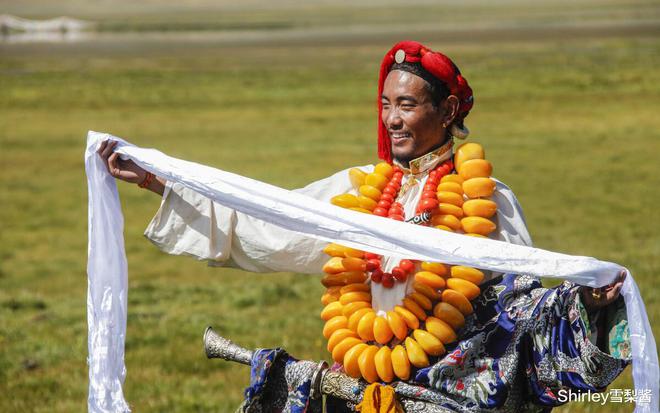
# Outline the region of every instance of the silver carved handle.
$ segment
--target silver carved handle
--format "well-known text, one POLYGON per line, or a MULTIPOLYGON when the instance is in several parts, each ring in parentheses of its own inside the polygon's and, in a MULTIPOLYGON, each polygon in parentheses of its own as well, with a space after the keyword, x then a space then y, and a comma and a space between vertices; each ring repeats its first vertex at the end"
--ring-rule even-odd
POLYGON ((205 331, 203 340, 206 354, 208 358, 220 358, 229 361, 237 362, 243 364, 250 365, 253 356, 253 352, 237 345, 231 341, 225 338, 220 336, 209 326, 205 331))

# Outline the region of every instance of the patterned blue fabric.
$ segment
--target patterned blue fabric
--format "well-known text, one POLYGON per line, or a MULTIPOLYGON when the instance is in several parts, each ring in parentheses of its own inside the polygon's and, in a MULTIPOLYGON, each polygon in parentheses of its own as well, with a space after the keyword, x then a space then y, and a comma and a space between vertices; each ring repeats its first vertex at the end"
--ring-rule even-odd
POLYGON ((245 400, 240 410, 244 412, 275 412, 300 413, 317 410, 316 408, 310 409, 310 396, 312 376, 316 368, 316 364, 308 361, 300 361, 288 355, 283 349, 260 349, 255 352, 252 359, 250 384, 245 391, 245 400))
MULTIPOLYGON (((473 303, 475 310, 460 333, 461 340, 457 344, 447 347, 448 353, 429 367, 416 371, 415 382, 439 391, 448 398, 442 405, 459 410, 489 409, 495 411, 541 411, 561 404, 558 400, 558 391, 563 389, 575 392, 601 391, 617 377, 630 362, 630 358, 615 358, 604 352, 588 339, 590 332, 580 314, 581 306, 577 285, 565 282, 554 288, 543 288, 538 279, 522 275, 507 275, 482 286, 482 294, 473 303)), ((611 309, 619 309, 616 304, 611 309)))
MULTIPOLYGON (((616 301, 598 315, 611 324, 605 327, 610 342, 603 351, 589 339, 592 334, 591 324, 581 303, 577 285, 566 282, 554 288, 543 288, 538 279, 523 275, 507 275, 481 285, 482 294, 473 301, 474 313, 466 318, 466 326, 459 331, 460 342, 447 346, 447 354, 433 360, 431 366, 417 370, 406 386, 395 386, 398 395, 426 401, 445 408, 449 411, 472 412, 480 411, 499 412, 542 412, 559 405, 558 391, 569 389, 574 392, 601 391, 615 379, 630 362, 629 352, 623 351, 629 343, 623 300, 616 301)), ((252 383, 245 394, 254 400, 265 389, 269 370, 279 357, 286 361, 285 365, 298 362, 279 349, 258 351, 252 370, 252 383)), ((310 380, 298 380, 285 397, 296 401, 299 407, 309 402, 310 380)), ((304 412, 305 406, 295 410, 286 411, 304 412)))

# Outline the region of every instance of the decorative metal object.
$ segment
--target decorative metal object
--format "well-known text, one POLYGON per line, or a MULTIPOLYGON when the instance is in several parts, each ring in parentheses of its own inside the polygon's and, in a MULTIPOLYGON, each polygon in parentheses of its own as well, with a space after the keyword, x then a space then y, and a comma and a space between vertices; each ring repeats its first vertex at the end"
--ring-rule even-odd
POLYGON ((237 345, 230 340, 220 336, 209 326, 205 331, 203 341, 207 358, 220 358, 229 361, 237 362, 246 365, 250 365, 253 356, 253 352, 237 345))
MULTIPOLYGON (((361 402, 367 384, 365 381, 353 378, 343 373, 329 370, 328 365, 324 360, 317 364, 312 376, 311 397, 318 400, 323 394, 341 399, 353 404, 361 402)), ((208 358, 218 358, 243 364, 250 365, 254 353, 219 335, 209 326, 205 331, 203 340, 206 354, 208 358)), ((438 398, 438 402, 445 397, 430 389, 424 389, 423 394, 418 395, 428 400, 421 400, 417 397, 410 397, 411 394, 418 393, 414 391, 414 386, 402 382, 393 384, 398 399, 406 412, 423 413, 442 413, 451 411, 429 401, 438 398)))

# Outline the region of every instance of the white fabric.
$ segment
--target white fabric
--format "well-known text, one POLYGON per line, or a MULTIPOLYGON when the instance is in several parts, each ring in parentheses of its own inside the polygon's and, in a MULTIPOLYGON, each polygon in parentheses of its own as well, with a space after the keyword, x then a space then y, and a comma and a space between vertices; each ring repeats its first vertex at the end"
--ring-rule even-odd
MULTIPOLYGON (((320 274, 322 266, 328 257, 321 251, 327 243, 299 232, 291 231, 249 216, 221 205, 179 183, 167 181, 160 208, 145 230, 145 236, 163 251, 175 255, 189 255, 201 260, 208 260, 211 266, 232 266, 255 272, 289 271, 301 273, 320 274)), ((490 235, 494 239, 524 245, 531 246, 531 241, 520 206, 512 191, 498 180, 492 199, 498 204, 497 230, 490 235)), ((351 186, 347 168, 325 179, 311 183, 296 192, 326 203, 335 195, 343 193, 358 194, 351 186)), ((413 277, 409 277, 406 283, 397 283, 391 288, 384 288, 381 284, 371 283, 372 306, 380 315, 400 304, 405 296, 413 290, 413 277)), ((402 193, 398 195, 397 202, 402 204, 407 216, 413 216, 416 206, 428 177, 428 172, 414 175, 404 174, 404 182, 415 182, 402 186, 402 193)), ((384 255, 382 262, 384 271, 390 271, 400 261, 384 255)), ((429 169, 452 156, 452 152, 447 152, 428 165, 429 169)), ((367 173, 373 171, 373 165, 359 167, 367 173)), ((487 271, 485 281, 499 275, 487 271)))
MULTIPOLYGON (((122 239, 121 211, 115 185, 95 153, 102 140, 111 138, 120 142, 116 150, 145 169, 170 181, 181 183, 213 201, 257 219, 325 241, 334 242, 388 256, 471 266, 494 271, 520 273, 564 279, 593 287, 600 287, 612 282, 623 268, 615 264, 588 257, 574 256, 493 240, 469 237, 342 209, 301 194, 209 167, 169 157, 156 150, 138 148, 110 135, 90 131, 87 142, 86 163, 90 196, 90 236, 88 273, 90 288, 88 311, 90 348, 90 411, 100 412, 112 407, 117 411, 127 411, 119 385, 124 380, 123 351, 126 317, 126 264, 122 239), (99 401, 113 401, 111 405, 99 401)), ((633 356, 633 375, 637 391, 651 390, 651 404, 637 404, 636 412, 658 412, 658 390, 659 378, 657 350, 644 305, 632 275, 628 272, 623 291, 627 309, 633 356)))

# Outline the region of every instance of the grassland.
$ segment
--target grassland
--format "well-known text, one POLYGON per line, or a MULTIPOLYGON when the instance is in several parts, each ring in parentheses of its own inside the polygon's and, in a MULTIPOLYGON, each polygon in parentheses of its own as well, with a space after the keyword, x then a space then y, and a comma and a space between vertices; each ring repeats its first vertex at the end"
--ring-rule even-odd
MULTIPOLYGON (((455 31, 429 25, 438 9, 422 3, 400 16, 380 10, 372 23, 353 31, 336 28, 349 13, 338 7, 324 19, 312 11, 266 10, 261 21, 292 22, 292 30, 264 28, 248 35, 224 33, 194 39, 132 37, 126 42, 121 37, 76 44, 36 45, 0 45, 0 340, 0 412, 72 412, 86 409, 86 188, 82 157, 86 130, 107 131, 184 159, 198 161, 293 189, 345 167, 375 161, 375 85, 379 57, 418 15, 429 24, 410 29, 411 35, 454 57, 475 90, 476 105, 468 120, 473 139, 485 145, 497 177, 512 186, 523 206, 537 247, 614 261, 631 269, 639 285, 656 335, 660 334, 660 295, 653 279, 660 271, 660 237, 656 210, 660 202, 660 71, 660 41, 653 3, 557 2, 525 10, 509 3, 470 22, 465 6, 456 6, 465 23, 455 31), (520 24, 513 11, 523 16, 536 16, 537 26, 520 24), (566 24, 600 13, 590 24, 566 24), (315 16, 305 29, 303 16, 315 16)), ((121 184, 130 275, 126 396, 135 412, 230 412, 239 402, 250 372, 244 367, 203 358, 200 336, 208 323, 245 347, 284 347, 299 358, 327 359, 318 316, 321 287, 317 277, 289 274, 261 275, 208 267, 190 259, 163 255, 140 235, 159 203, 155 195, 121 184)), ((563 412, 632 411, 632 405, 600 406, 578 403, 558 409, 563 412)), ((171 17, 146 13, 134 25, 167 24, 171 17)), ((107 12, 98 18, 111 26, 127 20, 107 12)), ((195 18, 196 12, 177 12, 173 26, 195 18)), ((612 387, 631 388, 630 368, 612 387)), ((26 3, 33 16, 43 16, 43 8, 26 3)), ((95 17, 91 7, 81 17, 95 17)), ((438 21, 453 21, 438 13, 438 21)))

